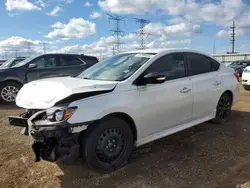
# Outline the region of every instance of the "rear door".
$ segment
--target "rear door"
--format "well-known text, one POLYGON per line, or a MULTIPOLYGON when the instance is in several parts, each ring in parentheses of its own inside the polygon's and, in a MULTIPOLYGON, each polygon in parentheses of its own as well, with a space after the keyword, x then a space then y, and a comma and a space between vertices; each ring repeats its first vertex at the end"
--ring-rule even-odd
POLYGON ((209 116, 213 116, 215 113, 217 104, 222 92, 222 79, 220 75, 218 70, 220 65, 218 62, 207 56, 196 53, 185 53, 185 58, 187 63, 188 73, 193 82, 194 101, 193 110, 193 118, 195 119, 200 118, 204 118, 209 116))
POLYGON ((42 55, 33 60, 29 63, 25 66, 27 66, 26 77, 26 81, 29 82, 31 81, 45 78, 56 77, 59 75, 57 69, 56 65, 58 60, 58 56, 53 54, 50 54, 46 55, 42 55), (29 67, 30 63, 31 64, 35 64, 37 66, 30 68, 29 67))
POLYGON ((81 73, 81 72, 87 68, 87 64, 76 55, 67 55, 62 54, 60 55, 59 56, 59 60, 57 65, 58 71, 60 76, 76 76, 81 73))

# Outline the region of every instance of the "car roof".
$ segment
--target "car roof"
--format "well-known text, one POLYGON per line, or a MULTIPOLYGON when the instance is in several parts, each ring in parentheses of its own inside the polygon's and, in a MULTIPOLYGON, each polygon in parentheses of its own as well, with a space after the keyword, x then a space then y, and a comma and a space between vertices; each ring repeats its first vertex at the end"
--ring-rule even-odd
POLYGON ((70 53, 47 53, 45 54, 40 54, 43 55, 71 55, 82 56, 85 57, 83 56, 90 57, 96 57, 94 56, 82 54, 70 53))
POLYGON ((190 52, 202 54, 208 56, 212 57, 208 54, 204 53, 200 51, 190 49, 186 48, 157 48, 153 49, 155 48, 151 49, 137 50, 130 51, 124 52, 123 52, 120 54, 129 53, 153 53, 157 54, 169 52, 190 52))

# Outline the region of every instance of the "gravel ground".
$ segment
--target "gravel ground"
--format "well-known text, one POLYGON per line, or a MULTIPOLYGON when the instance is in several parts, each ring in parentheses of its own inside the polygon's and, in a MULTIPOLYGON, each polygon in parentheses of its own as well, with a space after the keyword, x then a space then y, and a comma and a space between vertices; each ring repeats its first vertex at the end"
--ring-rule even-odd
POLYGON ((11 107, 0 107, 0 188, 29 188, 34 187, 38 188, 57 187, 67 188, 74 187, 105 187, 110 188, 114 187, 121 188, 158 188, 162 187, 173 188, 183 188, 187 187, 198 188, 209 187, 232 188, 237 187, 250 188, 250 124, 250 93, 241 89, 241 95, 240 100, 234 108, 230 121, 225 125, 217 125, 206 123, 199 125, 181 132, 146 145, 135 150, 127 166, 113 173, 104 175, 93 172, 83 165, 78 160, 77 164, 70 166, 63 166, 43 161, 35 164, 30 145, 30 139, 19 134, 20 129, 16 127, 10 127, 7 123, 7 116, 21 113, 22 110, 11 107))

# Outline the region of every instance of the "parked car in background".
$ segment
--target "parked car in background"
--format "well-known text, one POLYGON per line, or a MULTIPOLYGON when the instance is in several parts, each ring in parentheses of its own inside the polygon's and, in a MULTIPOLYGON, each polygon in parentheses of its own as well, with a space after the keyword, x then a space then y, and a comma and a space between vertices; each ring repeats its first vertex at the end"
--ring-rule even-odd
POLYGON ((243 86, 245 90, 250 91, 250 66, 249 66, 245 68, 243 72, 241 81, 243 86))
POLYGON ((102 170, 107 172, 115 170, 123 166, 128 159, 134 146, 139 146, 196 125, 206 121, 211 120, 215 123, 221 124, 226 122, 231 111, 231 107, 239 100, 239 83, 234 71, 210 56, 199 52, 185 49, 165 50, 158 49, 152 50, 147 50, 127 52, 116 55, 90 67, 76 77, 53 78, 34 81, 24 85, 18 94, 16 100, 17 106, 27 109, 26 113, 19 117, 9 117, 9 122, 13 125, 25 126, 24 134, 31 136, 33 141, 32 147, 35 154, 35 161, 42 159, 49 161, 75 161, 81 155, 87 164, 97 170, 102 170))
POLYGON ((45 78, 53 77, 72 76, 76 76, 84 70, 98 62, 97 58, 92 56, 79 55, 75 54, 45 54, 37 56, 30 57, 22 61, 11 67, 2 67, 0 70, 0 99, 1 103, 9 104, 15 102, 15 98, 18 92, 23 85, 31 81, 40 79, 45 78))
POLYGON ((240 61, 235 61, 230 64, 229 67, 233 68, 239 75, 241 78, 243 70, 248 66, 250 65, 250 61, 244 60, 238 60, 240 61))
POLYGON ((15 57, 17 58, 13 58, 1 64, 0 69, 5 68, 13 67, 13 66, 22 61, 26 59, 26 57, 15 57))

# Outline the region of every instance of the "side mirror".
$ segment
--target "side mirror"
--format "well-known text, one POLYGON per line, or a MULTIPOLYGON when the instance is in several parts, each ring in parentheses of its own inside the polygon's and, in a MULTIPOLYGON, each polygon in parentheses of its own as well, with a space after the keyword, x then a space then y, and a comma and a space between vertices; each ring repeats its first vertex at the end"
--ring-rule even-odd
POLYGON ((35 64, 31 64, 33 63, 29 64, 28 68, 31 69, 36 68, 38 66, 35 64))
POLYGON ((166 81, 166 79, 165 75, 155 72, 150 73, 146 74, 143 78, 144 78, 145 84, 158 84, 162 83, 166 81))

